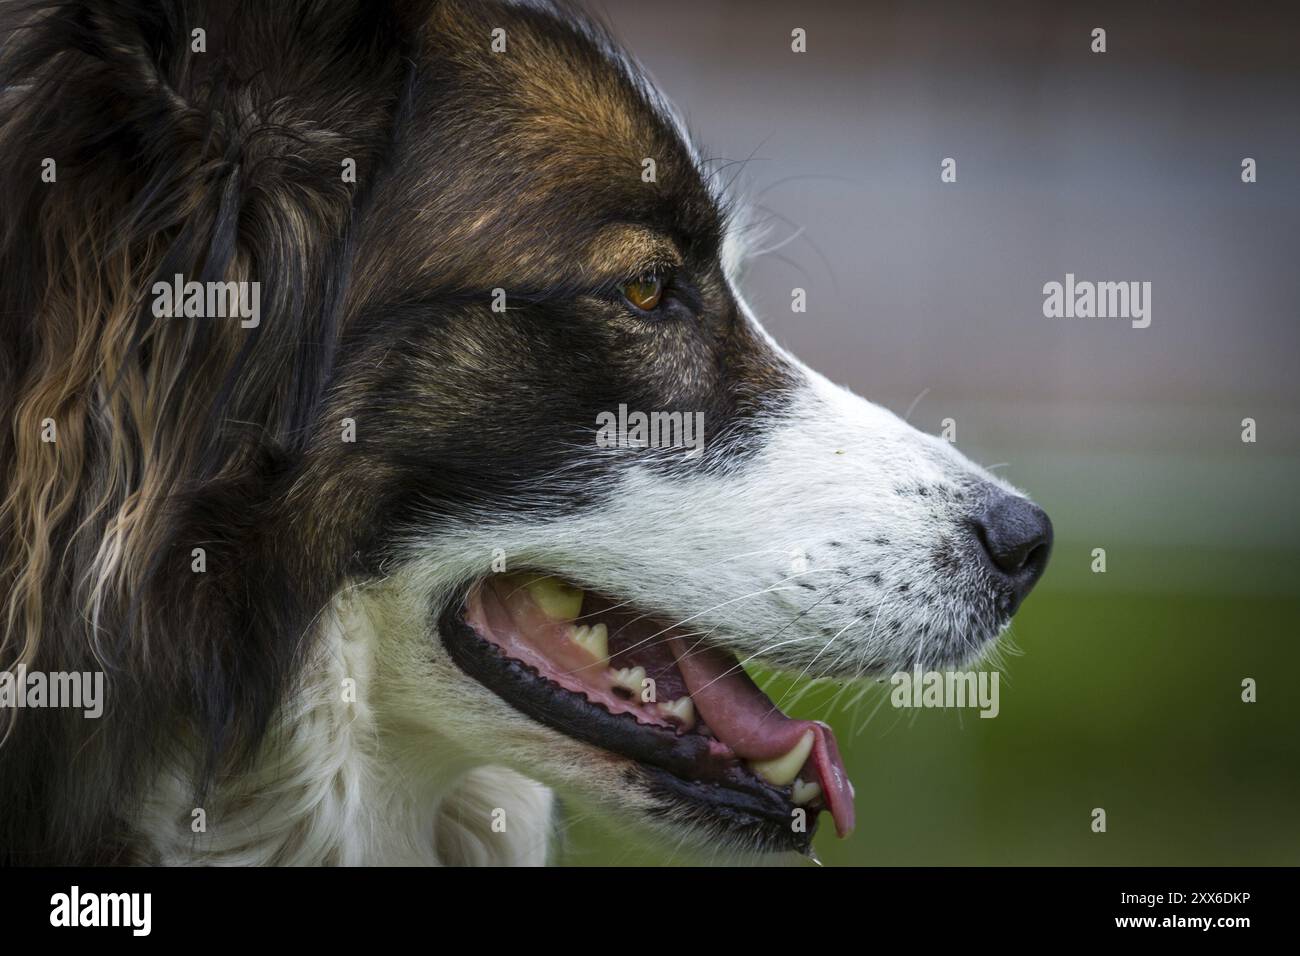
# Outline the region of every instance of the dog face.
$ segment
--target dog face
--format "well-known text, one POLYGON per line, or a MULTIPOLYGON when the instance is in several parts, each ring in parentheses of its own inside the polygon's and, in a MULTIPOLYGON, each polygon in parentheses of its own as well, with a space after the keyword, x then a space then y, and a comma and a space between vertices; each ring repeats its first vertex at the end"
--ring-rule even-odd
POLYGON ((977 657, 1000 632, 1046 562, 1051 530, 1043 514, 944 442, 919 433, 885 410, 832 385, 774 345, 748 313, 727 273, 728 213, 670 115, 599 36, 534 10, 501 10, 439 23, 439 53, 457 72, 416 101, 414 131, 376 221, 403 225, 363 244, 365 296, 338 415, 353 414, 367 437, 327 467, 376 497, 390 576, 384 590, 414 627, 379 627, 394 711, 478 755, 498 760, 620 814, 747 848, 804 848, 811 832, 790 827, 798 806, 831 809, 841 834, 852 826, 851 791, 827 729, 783 717, 743 676, 742 663, 755 661, 808 676, 850 678, 948 666, 977 657), (704 426, 694 447, 603 447, 597 431, 620 407, 704 426), (506 29, 507 52, 493 57, 482 44, 494 25, 506 29))
POLYGON ((170 5, 111 6, 85 19, 46 18, 5 71, 69 102, 58 132, 25 106, 5 132, 28 155, 66 155, 85 163, 66 193, 41 193, 14 214, 47 244, 100 264, 93 286, 50 301, 54 265, 8 235, 4 268, 31 281, 4 294, 4 368, 38 370, 2 383, 31 436, 48 407, 72 407, 59 462, 19 443, 4 491, 8 620, 37 622, 3 646, 52 669, 110 659, 135 673, 132 693, 112 699, 99 736, 66 722, 10 743, 8 780, 42 781, 3 791, 14 820, 83 819, 80 833, 17 824, 6 840, 103 856, 144 777, 139 752, 169 753, 179 736, 202 741, 198 774, 211 778, 286 720, 311 639, 341 627, 367 646, 366 705, 404 780, 434 779, 475 764, 504 764, 618 815, 689 838, 746 849, 807 849, 813 828, 791 824, 826 808, 843 836, 853 827, 852 792, 829 727, 784 716, 744 674, 750 661, 812 677, 855 678, 974 659, 1001 631, 1046 564, 1051 531, 1043 512, 942 442, 823 379, 772 343, 747 311, 730 272, 737 232, 716 180, 651 87, 595 26, 543 5, 431 3, 328 5, 302 16, 294 4, 236 6, 242 18, 211 18, 212 56, 163 51, 170 5), (139 311, 135 290, 172 271, 261 280, 267 290, 259 326, 158 324, 139 311), (69 315, 78 347, 35 361, 69 315), (87 785, 41 754, 76 748, 87 785), (30 560, 13 544, 35 528, 47 543, 30 560), (200 541, 210 570, 195 579, 189 558, 200 541), (41 555, 68 554, 82 563, 64 573, 41 555), (351 160, 360 172, 355 188, 336 179, 351 160), (85 409, 60 388, 100 396, 85 409))

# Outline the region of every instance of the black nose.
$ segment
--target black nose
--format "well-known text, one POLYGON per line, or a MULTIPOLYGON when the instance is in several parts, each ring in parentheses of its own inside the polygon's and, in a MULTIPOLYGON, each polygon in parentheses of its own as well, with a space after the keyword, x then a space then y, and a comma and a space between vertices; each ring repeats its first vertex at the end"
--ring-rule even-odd
POLYGON ((1050 554, 1053 537, 1052 523, 1043 510, 1024 498, 999 492, 974 519, 975 530, 993 571, 1010 585, 1012 596, 1010 614, 1014 612, 1042 575, 1050 554))

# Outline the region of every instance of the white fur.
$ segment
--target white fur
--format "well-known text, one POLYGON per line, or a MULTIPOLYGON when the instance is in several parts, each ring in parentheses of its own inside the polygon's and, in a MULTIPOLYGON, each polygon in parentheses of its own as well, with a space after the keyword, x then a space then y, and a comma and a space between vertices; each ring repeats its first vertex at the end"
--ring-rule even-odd
POLYGON ((352 589, 337 598, 325 617, 314 660, 255 767, 245 776, 224 780, 205 812, 204 831, 195 833, 195 809, 186 772, 180 767, 160 777, 137 822, 156 862, 164 864, 251 865, 544 865, 548 860, 554 801, 550 790, 510 770, 471 756, 418 718, 420 708, 401 698, 403 682, 392 673, 404 665, 401 643, 387 664, 378 657, 387 648, 376 625, 393 626, 410 610, 352 589), (356 681, 354 702, 345 699, 345 678, 356 681), (504 814, 505 832, 493 832, 494 814, 504 814))

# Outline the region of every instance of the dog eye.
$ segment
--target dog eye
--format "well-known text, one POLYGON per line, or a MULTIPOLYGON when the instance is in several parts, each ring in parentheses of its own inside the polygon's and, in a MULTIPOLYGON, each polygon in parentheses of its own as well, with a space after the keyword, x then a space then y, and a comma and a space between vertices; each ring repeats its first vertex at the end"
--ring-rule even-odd
POLYGON ((656 309, 663 299, 664 281, 659 275, 649 274, 637 278, 625 284, 622 288, 622 292, 627 301, 636 308, 643 311, 652 311, 656 309))

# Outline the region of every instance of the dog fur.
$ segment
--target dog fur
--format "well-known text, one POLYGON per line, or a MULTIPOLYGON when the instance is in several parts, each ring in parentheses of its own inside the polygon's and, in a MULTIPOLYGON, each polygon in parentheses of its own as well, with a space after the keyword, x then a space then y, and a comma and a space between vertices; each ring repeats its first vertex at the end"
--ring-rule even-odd
POLYGON ((0 248, 0 401, 12 426, 0 431, 0 667, 105 671, 110 692, 100 721, 53 711, 6 715, 0 770, 0 861, 23 862, 542 864, 552 856, 556 791, 618 819, 715 849, 734 849, 703 809, 668 804, 621 759, 529 720, 457 668, 438 641, 437 616, 502 554, 703 629, 740 656, 811 677, 851 678, 973 659, 1007 624, 1007 597, 970 553, 969 516, 991 489, 1011 490, 952 449, 808 370, 764 334, 735 290, 737 223, 717 181, 651 84, 599 25, 563 5, 445 0, 79 0, 5 3, 0 71, 0 183, 8 200, 0 248), (597 413, 618 407, 703 411, 710 434, 698 461, 664 450, 598 449, 591 439, 597 413), (146 295, 156 278, 261 281, 261 323, 154 318, 146 295), (677 276, 664 317, 632 315, 616 294, 620 283, 654 270, 677 276), (57 182, 40 181, 42 158, 57 160, 57 182), (493 289, 506 290, 508 312, 492 311, 493 289), (643 157, 656 159, 656 181, 641 179, 643 157), (192 50, 193 28, 206 30, 206 51, 192 50), (495 28, 505 29, 506 52, 490 49, 495 28), (356 161, 355 184, 339 175, 344 160, 356 161))

